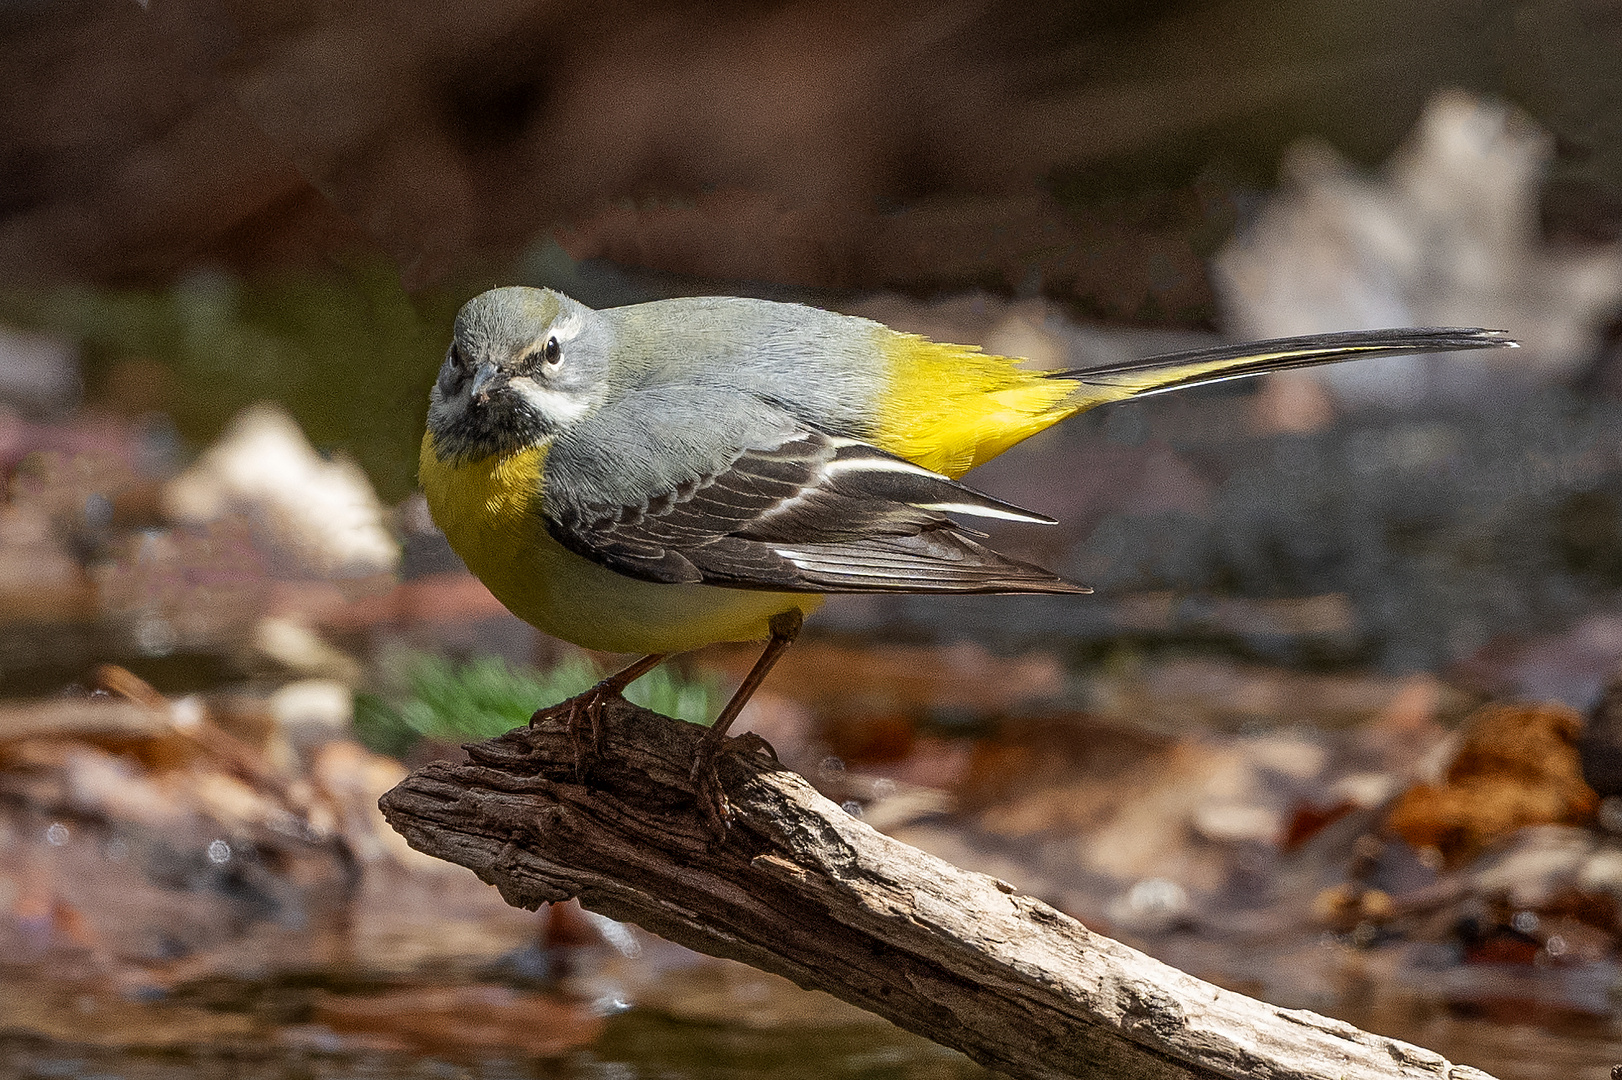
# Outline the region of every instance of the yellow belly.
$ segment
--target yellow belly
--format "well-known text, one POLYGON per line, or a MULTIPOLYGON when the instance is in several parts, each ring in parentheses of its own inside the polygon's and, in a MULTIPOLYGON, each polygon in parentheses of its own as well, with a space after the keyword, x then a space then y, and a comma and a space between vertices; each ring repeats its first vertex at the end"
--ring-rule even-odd
POLYGON ((564 548, 550 536, 532 505, 545 455, 544 446, 457 466, 439 462, 426 435, 420 460, 420 476, 432 516, 464 563, 511 612, 544 632, 587 648, 617 652, 674 653, 717 642, 761 640, 769 636, 769 619, 795 607, 808 614, 821 604, 821 595, 733 589, 702 585, 667 585, 625 577, 564 548))

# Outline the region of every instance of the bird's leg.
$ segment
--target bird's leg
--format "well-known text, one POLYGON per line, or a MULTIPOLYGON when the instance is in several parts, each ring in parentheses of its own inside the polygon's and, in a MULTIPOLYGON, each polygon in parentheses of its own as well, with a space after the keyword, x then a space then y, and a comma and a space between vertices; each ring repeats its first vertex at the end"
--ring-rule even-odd
POLYGON ((630 684, 660 664, 665 658, 665 654, 649 654, 602 680, 593 687, 561 704, 537 711, 531 718, 529 724, 532 728, 538 720, 566 709, 565 723, 574 749, 577 774, 583 774, 589 756, 582 749, 580 737, 583 720, 590 725, 591 747, 589 757, 593 758, 601 754, 603 747, 602 710, 607 700, 621 695, 630 684))
POLYGON ((718 832, 723 834, 730 816, 730 809, 718 777, 716 762, 726 740, 726 731, 764 680, 783 653, 796 638, 803 624, 803 613, 796 607, 773 617, 770 622, 770 638, 763 652, 700 743, 691 771, 697 806, 718 832))

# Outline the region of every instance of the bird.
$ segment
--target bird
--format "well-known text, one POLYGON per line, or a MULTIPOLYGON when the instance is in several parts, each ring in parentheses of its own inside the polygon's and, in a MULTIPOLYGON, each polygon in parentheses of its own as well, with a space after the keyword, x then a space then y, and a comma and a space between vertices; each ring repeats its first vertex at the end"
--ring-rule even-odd
POLYGON ((596 740, 602 706, 670 655, 718 642, 766 642, 761 655, 700 742, 692 770, 697 799, 713 823, 730 814, 714 768, 729 726, 826 595, 837 593, 1088 593, 1088 587, 993 549, 975 523, 1012 522, 1052 526, 1057 521, 961 484, 962 475, 1048 427, 1096 405, 1273 372, 1357 358, 1517 346, 1504 332, 1473 328, 1388 329, 1325 334, 1208 348, 1058 371, 1022 367, 1022 361, 891 329, 877 321, 797 303, 724 296, 682 297, 596 310, 547 287, 505 286, 480 293, 460 308, 430 399, 418 473, 432 518, 463 562, 512 613, 541 631, 589 649, 641 656, 564 706, 572 734, 588 721, 596 740))

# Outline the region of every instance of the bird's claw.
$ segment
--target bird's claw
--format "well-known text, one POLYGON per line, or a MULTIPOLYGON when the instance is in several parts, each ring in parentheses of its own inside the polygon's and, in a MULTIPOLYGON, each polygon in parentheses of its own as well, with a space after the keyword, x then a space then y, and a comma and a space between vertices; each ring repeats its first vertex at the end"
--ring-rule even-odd
MULTIPOLYGON (((561 721, 572 742, 576 778, 584 784, 593 764, 606 753, 604 711, 610 699, 621 697, 621 689, 609 679, 572 698, 535 712, 528 723, 531 728, 545 721, 561 721)), ((718 760, 722 753, 765 753, 775 762, 779 760, 775 749, 759 735, 747 731, 734 739, 715 737, 714 729, 701 740, 691 767, 690 775, 696 806, 716 840, 725 839, 734 815, 718 774, 718 760)))
POLYGON ((621 696, 617 688, 600 683, 586 691, 556 705, 536 711, 530 718, 529 725, 532 729, 539 721, 561 718, 571 743, 576 777, 583 782, 593 763, 603 755, 605 748, 605 734, 603 711, 609 699, 621 696), (589 744, 582 738, 583 730, 589 728, 589 744))
POLYGON ((721 742, 705 739, 700 745, 690 772, 696 807, 716 839, 724 839, 730 827, 733 815, 732 809, 718 775, 717 760, 724 747, 721 742))

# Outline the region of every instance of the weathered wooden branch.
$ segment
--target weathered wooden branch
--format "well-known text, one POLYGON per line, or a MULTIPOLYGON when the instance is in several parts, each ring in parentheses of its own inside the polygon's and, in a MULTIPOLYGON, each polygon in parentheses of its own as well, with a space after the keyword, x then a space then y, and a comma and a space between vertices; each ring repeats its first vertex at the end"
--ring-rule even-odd
POLYGON ((720 761, 735 818, 724 840, 713 839, 693 804, 689 768, 702 729, 616 702, 604 711, 605 752, 584 786, 576 780, 574 748, 562 727, 548 723, 468 747, 470 763, 435 762, 417 771, 380 800, 386 818, 416 849, 470 867, 512 904, 527 908, 575 896, 587 907, 706 953, 733 958, 837 996, 1016 1077, 1319 1079, 1402 1078, 1484 1079, 1486 1074, 1425 1050, 1307 1012, 1278 1008, 1205 983, 1105 937, 1000 880, 965 871, 876 832, 818 794, 804 779, 776 764, 755 739, 720 761))

